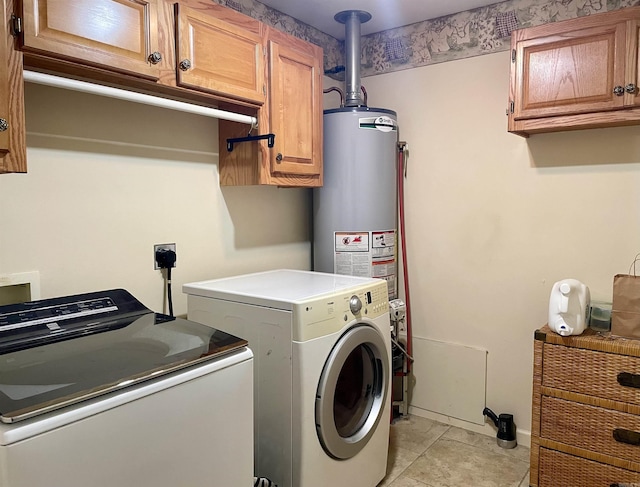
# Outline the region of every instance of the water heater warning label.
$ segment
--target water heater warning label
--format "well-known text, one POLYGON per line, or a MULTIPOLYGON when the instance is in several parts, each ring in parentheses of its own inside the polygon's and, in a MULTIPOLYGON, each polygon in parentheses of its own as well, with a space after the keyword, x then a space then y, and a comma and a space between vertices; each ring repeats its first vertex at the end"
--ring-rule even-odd
POLYGON ((394 229, 388 231, 366 232, 334 232, 335 247, 334 256, 334 270, 336 274, 379 278, 386 279, 388 286, 390 299, 396 299, 396 275, 397 271, 395 246, 396 242, 396 233, 394 229))
POLYGON ((342 232, 335 232, 335 246, 336 252, 369 252, 370 248, 369 241, 369 233, 367 232, 352 233, 342 232))

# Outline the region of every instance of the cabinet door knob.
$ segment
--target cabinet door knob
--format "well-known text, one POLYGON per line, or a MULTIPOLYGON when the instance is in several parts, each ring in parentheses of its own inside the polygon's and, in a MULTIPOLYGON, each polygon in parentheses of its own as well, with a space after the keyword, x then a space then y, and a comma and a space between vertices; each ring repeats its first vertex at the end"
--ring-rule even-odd
POLYGON ((281 162, 283 158, 283 155, 280 153, 279 152, 276 156, 276 160, 277 162, 281 162))
POLYGON ((148 56, 148 61, 152 64, 157 64, 162 60, 162 56, 160 52, 156 51, 155 51, 148 56))
POLYGON ((624 92, 624 88, 621 86, 619 85, 614 87, 613 92, 616 96, 623 96, 624 92))
POLYGON ((180 69, 184 71, 185 71, 191 68, 191 63, 189 59, 183 59, 179 64, 180 69))
POLYGON ((0 118, 0 132, 6 131, 8 129, 9 125, 6 119, 0 118))
POLYGON ((631 83, 627 85, 626 84, 625 90, 627 93, 634 94, 636 93, 637 89, 636 85, 632 83, 631 83))

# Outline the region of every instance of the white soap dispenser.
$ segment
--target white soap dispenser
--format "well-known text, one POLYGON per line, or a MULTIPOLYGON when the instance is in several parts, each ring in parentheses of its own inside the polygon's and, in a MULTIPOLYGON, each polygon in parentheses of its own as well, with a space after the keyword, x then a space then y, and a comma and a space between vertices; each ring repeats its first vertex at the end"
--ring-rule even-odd
POLYGON ((578 335, 584 332, 588 325, 590 305, 590 292, 588 287, 581 282, 575 279, 565 279, 554 283, 550 296, 548 325, 551 330, 563 336, 578 335))

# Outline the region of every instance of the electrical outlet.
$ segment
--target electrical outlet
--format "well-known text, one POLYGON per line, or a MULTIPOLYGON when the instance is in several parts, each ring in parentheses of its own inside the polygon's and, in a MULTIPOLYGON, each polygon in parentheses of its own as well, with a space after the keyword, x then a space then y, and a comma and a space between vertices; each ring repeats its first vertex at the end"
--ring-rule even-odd
MULTIPOLYGON (((156 258, 157 251, 162 249, 167 250, 171 250, 176 253, 176 257, 177 255, 176 248, 176 244, 174 243, 170 243, 168 244, 155 244, 154 247, 153 255, 154 265, 154 269, 156 270, 160 269, 160 267, 156 258)), ((177 260, 174 266, 175 268, 177 265, 177 260)))

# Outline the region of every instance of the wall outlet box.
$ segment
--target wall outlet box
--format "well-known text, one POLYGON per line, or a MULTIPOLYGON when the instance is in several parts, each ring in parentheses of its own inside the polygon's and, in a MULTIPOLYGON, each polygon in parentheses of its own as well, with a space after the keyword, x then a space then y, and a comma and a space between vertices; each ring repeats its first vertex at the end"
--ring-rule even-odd
MULTIPOLYGON (((176 253, 176 257, 177 255, 176 248, 176 244, 174 243, 170 243, 166 244, 155 244, 154 247, 153 257, 154 261, 154 269, 157 270, 161 269, 156 258, 156 257, 158 250, 171 250, 176 253)), ((176 263, 174 263, 173 267, 177 267, 177 261, 176 259, 176 263)))
POLYGON ((0 274, 0 305, 5 305, 31 301, 40 300, 40 278, 38 270, 30 272, 9 274, 0 274))

